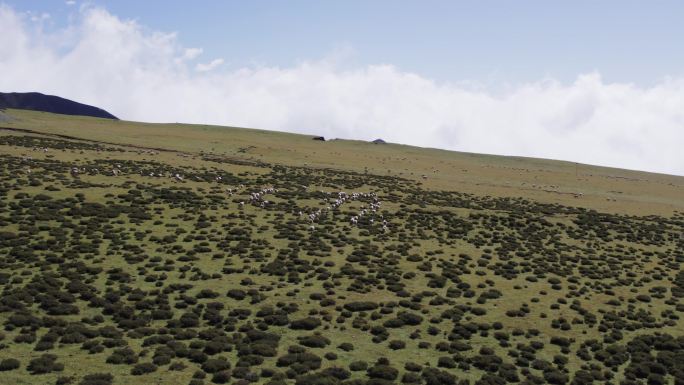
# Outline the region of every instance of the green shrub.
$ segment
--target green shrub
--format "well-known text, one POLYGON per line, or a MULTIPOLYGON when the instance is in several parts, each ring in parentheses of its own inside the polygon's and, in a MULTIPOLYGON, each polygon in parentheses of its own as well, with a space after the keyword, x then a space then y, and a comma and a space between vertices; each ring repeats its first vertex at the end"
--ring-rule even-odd
POLYGON ((145 362, 147 363, 140 363, 135 365, 131 370, 131 374, 134 375, 142 375, 154 372, 157 370, 157 366, 154 364, 150 362, 145 362))
POLYGON ((64 369, 64 365, 56 362, 57 356, 50 354, 44 354, 30 361, 27 370, 32 374, 42 374, 49 373, 55 371, 61 371, 64 369))
POLYGON ((17 359, 11 358, 7 358, 0 361, 0 371, 6 371, 18 369, 20 367, 20 363, 17 359))
POLYGON ((370 378, 377 379, 381 379, 393 381, 398 377, 398 370, 388 365, 377 364, 367 370, 367 374, 370 378))

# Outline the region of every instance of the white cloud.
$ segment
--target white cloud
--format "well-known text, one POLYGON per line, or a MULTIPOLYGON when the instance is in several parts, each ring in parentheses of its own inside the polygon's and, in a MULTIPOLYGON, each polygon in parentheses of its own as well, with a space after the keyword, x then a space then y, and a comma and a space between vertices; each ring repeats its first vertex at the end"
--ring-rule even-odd
POLYGON ((69 0, 65 1, 66 5, 71 6, 75 5, 76 3, 76 1, 72 0, 69 0))
POLYGON ((667 79, 651 87, 604 82, 598 73, 580 74, 574 82, 567 85, 551 79, 509 87, 505 92, 490 92, 485 88, 435 82, 417 74, 408 73, 390 65, 375 65, 346 70, 336 69, 334 58, 301 63, 292 67, 260 66, 230 70, 218 59, 206 64, 192 65, 191 61, 202 53, 200 49, 182 47, 174 34, 150 31, 133 21, 122 20, 100 8, 84 7, 69 31, 70 46, 55 48, 53 43, 62 31, 49 34, 32 30, 25 16, 6 6, 0 6, 0 89, 7 91, 42 91, 97 105, 125 119, 161 122, 177 121, 245 126, 346 138, 369 139, 380 137, 388 141, 464 151, 553 158, 684 175, 684 108, 684 79, 667 79))
POLYGON ((197 72, 207 72, 215 69, 224 63, 224 60, 220 58, 216 59, 215 59, 208 63, 198 63, 195 68, 197 72))
POLYGON ((52 16, 48 13, 44 13, 46 12, 39 14, 32 14, 30 18, 32 20, 31 21, 39 23, 43 22, 50 19, 51 17, 52 16))
POLYGON ((187 60, 192 60, 196 58, 200 55, 202 54, 203 50, 202 48, 188 48, 186 49, 185 49, 183 54, 183 58, 187 60))

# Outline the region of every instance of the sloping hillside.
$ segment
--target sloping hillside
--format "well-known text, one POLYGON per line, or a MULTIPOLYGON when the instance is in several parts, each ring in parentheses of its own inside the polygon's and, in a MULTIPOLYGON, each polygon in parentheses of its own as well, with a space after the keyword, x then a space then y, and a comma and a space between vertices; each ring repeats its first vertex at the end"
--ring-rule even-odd
POLYGON ((675 212, 684 212, 684 177, 611 168, 544 159, 499 156, 430 149, 393 144, 375 145, 366 142, 347 140, 314 141, 311 136, 259 130, 204 125, 139 123, 54 115, 25 111, 10 111, 16 120, 2 126, 32 130, 40 133, 62 135, 115 144, 126 144, 150 148, 159 148, 190 153, 203 153, 223 157, 307 167, 328 168, 401 177, 419 182, 423 188, 431 190, 455 190, 479 195, 528 198, 539 202, 582 207, 612 213, 641 215, 656 214, 670 215, 675 212))
POLYGON ((677 383, 683 381, 684 250, 684 178, 536 159, 512 158, 347 141, 316 141, 307 136, 255 130, 194 125, 159 125, 8 110, 12 119, 0 128, 0 269, 1 379, 12 384, 250 384, 504 384, 677 383))

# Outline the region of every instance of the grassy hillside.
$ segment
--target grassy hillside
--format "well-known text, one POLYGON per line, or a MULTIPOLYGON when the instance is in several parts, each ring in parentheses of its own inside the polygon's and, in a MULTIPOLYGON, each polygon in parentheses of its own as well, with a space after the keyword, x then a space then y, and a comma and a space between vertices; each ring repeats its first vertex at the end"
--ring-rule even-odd
POLYGON ((546 203, 556 203, 622 214, 647 215, 651 214, 670 215, 676 211, 684 212, 684 177, 586 165, 552 160, 464 153, 391 144, 379 145, 349 140, 313 141, 311 136, 268 131, 203 125, 171 124, 153 124, 57 115, 30 111, 8 110, 15 120, 2 126, 28 129, 45 133, 66 135, 91 140, 186 152, 193 154, 203 153, 232 158, 295 166, 342 169, 356 172, 395 176, 420 182, 423 188, 431 190, 452 190, 496 197, 520 197, 546 203), (575 198, 577 193, 582 194, 581 199, 575 198))
POLYGON ((0 129, 0 312, 0 384, 208 384, 212 383, 345 384, 684 383, 684 271, 684 178, 537 159, 503 157, 339 140, 319 142, 308 136, 245 129, 195 125, 133 123, 8 110, 0 129))

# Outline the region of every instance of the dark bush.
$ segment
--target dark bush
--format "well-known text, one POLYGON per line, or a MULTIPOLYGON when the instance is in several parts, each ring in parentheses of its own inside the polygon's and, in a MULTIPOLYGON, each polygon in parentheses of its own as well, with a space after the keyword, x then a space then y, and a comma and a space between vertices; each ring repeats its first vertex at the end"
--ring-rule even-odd
POLYGON ((232 373, 228 370, 222 370, 224 371, 220 371, 213 374, 211 381, 216 384, 225 384, 229 382, 231 378, 232 373))
POLYGON ((43 355, 30 361, 27 370, 32 374, 42 374, 49 373, 53 371, 61 371, 64 369, 64 365, 56 362, 57 356, 50 354, 43 354, 43 355))
POLYGON ((330 340, 322 335, 314 335, 299 337, 298 339, 300 344, 307 347, 316 348, 322 348, 330 344, 330 340))
POLYGON ((373 302, 351 302, 344 305, 344 308, 349 311, 353 312, 368 311, 374 310, 378 308, 378 304, 377 304, 373 302))
POLYGON ((239 360, 235 366, 242 367, 257 366, 262 364, 264 360, 262 356, 250 354, 249 355, 245 355, 241 356, 239 360))
POLYGON ((207 354, 199 350, 195 349, 190 349, 187 356, 190 361, 200 364, 206 361, 208 358, 207 354))
POLYGON ((206 374, 204 371, 200 370, 196 370, 193 374, 193 378, 198 379, 202 379, 206 378, 206 374))
POLYGON ((227 296, 233 299, 238 300, 243 300, 247 295, 243 290, 237 289, 232 289, 228 291, 227 296))
POLYGON ((556 370, 548 370, 544 372, 544 378, 549 384, 560 385, 565 384, 567 383, 569 379, 567 375, 560 371, 556 370))
POLYGON ((122 349, 116 349, 106 360, 107 363, 112 364, 123 364, 130 365, 135 363, 138 361, 138 357, 135 352, 131 349, 127 347, 122 349))
POLYGON ((427 367, 422 371, 421 376, 425 381, 426 385, 455 385, 457 380, 455 376, 445 371, 434 368, 427 367))
POLYGON ((388 365, 377 364, 367 369, 367 375, 371 378, 377 379, 381 379, 393 381, 398 377, 398 370, 388 365))
POLYGON ((113 376, 109 373, 95 373, 91 374, 85 375, 79 383, 79 385, 111 385, 113 381, 113 376))
MULTIPOLYGON (((72 376, 61 376, 60 378, 59 376, 55 382, 55 385, 69 385, 74 383, 75 378, 72 376)), ((107 385, 109 384, 105 384, 103 385, 107 385)))
POLYGON ((160 366, 166 365, 170 363, 172 357, 168 355, 155 355, 152 361, 155 365, 160 366))
POLYGON ((389 348, 393 350, 397 350, 404 349, 406 345, 407 344, 403 341, 399 340, 393 340, 389 342, 389 348))
POLYGON ((341 344, 337 347, 340 349, 347 352, 354 350, 354 346, 350 343, 348 343, 346 342, 341 344))
POLYGON ((295 380, 295 385, 336 385, 340 382, 338 379, 329 375, 322 373, 315 373, 313 374, 308 374, 297 377, 296 382, 295 380))
POLYGON ((319 319, 311 317, 307 317, 302 319, 292 321, 290 324, 290 328, 294 330, 312 330, 320 326, 321 322, 319 319))
POLYGON ((422 322, 423 318, 422 316, 413 313, 407 312, 402 312, 398 314, 398 317, 402 322, 403 320, 404 324, 414 326, 418 325, 422 322))
POLYGON ((201 365, 202 370, 207 373, 214 373, 225 370, 230 369, 231 365, 227 360, 219 359, 209 359, 201 365))
POLYGON ((456 367, 456 363, 453 358, 447 356, 443 356, 438 358, 438 367, 451 368, 449 369, 454 368, 456 367))
POLYGON ((343 368, 337 367, 330 367, 323 370, 322 373, 327 376, 333 377, 339 380, 343 380, 348 379, 351 375, 351 373, 347 370, 343 368))
POLYGON ((315 370, 320 368, 321 364, 321 358, 311 353, 304 352, 302 353, 289 353, 278 358, 276 364, 276 365, 280 367, 285 366, 290 366, 298 364, 309 370, 315 370))
POLYGON ((141 375, 151 373, 156 371, 158 367, 154 364, 150 362, 145 362, 147 363, 140 363, 135 365, 131 370, 131 374, 134 375, 141 375))
POLYGON ((7 358, 0 361, 0 371, 6 371, 18 369, 20 367, 20 363, 17 359, 11 358, 7 358))

